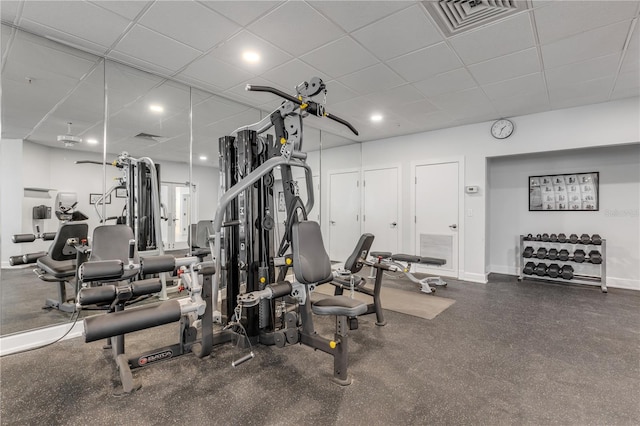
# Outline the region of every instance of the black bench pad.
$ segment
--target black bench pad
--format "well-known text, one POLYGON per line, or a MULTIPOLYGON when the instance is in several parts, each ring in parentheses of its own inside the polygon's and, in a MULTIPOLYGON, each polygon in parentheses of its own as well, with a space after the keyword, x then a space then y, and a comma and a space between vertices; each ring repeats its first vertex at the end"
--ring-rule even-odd
POLYGON ((37 265, 44 271, 48 274, 56 278, 63 279, 67 278, 74 277, 76 273, 76 260, 55 261, 49 255, 41 257, 37 260, 37 265))
POLYGON ((416 256, 404 254, 395 254, 391 256, 392 261, 396 261, 414 263, 435 265, 440 266, 446 264, 446 260, 437 258, 425 257, 416 256))
POLYGON ((368 308, 366 304, 358 300, 343 296, 330 296, 319 300, 312 305, 312 312, 318 315, 342 315, 352 317, 366 313, 368 308))

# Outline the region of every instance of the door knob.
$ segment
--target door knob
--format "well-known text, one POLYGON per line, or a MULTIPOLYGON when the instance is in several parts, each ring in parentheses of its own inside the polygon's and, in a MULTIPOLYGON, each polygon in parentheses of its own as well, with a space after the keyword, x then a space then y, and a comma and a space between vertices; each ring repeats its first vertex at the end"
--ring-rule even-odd
POLYGON ((457 225, 455 224, 453 224, 448 226, 452 229, 457 229, 457 225))
POLYGON ((331 226, 332 225, 335 225, 337 223, 334 221, 330 221, 331 226))
POLYGON ((391 225, 392 228, 395 228, 397 226, 397 222, 392 222, 391 225))

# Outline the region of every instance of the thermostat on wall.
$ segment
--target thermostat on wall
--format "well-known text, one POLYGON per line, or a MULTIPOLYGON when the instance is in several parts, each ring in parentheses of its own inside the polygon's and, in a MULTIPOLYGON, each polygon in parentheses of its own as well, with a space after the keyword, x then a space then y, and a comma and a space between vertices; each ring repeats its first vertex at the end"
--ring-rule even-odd
POLYGON ((479 187, 477 186, 466 186, 465 188, 465 192, 471 194, 480 192, 479 191, 479 187))

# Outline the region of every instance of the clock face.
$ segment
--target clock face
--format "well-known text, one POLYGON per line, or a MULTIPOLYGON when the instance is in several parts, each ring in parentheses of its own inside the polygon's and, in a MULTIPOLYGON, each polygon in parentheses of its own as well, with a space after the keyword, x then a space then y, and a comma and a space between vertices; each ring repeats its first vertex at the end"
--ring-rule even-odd
POLYGON ((514 127, 513 123, 509 120, 505 119, 501 119, 494 122, 491 128, 491 134, 496 138, 500 139, 504 139, 508 137, 513 133, 514 127))

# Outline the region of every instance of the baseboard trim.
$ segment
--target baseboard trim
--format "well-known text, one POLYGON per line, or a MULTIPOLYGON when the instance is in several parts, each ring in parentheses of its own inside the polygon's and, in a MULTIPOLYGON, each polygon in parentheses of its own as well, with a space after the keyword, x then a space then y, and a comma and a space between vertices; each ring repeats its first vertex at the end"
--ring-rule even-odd
MULTIPOLYGON (((12 334, 0 337, 0 357, 12 354, 46 345, 54 341, 64 335, 72 325, 67 323, 54 326, 36 329, 20 333, 12 334)), ((60 340, 65 340, 82 336, 84 331, 84 326, 82 321, 78 321, 73 326, 70 332, 60 340)))
POLYGON ((607 277, 606 281, 607 287, 625 289, 640 291, 640 280, 626 279, 623 278, 607 277))
POLYGON ((482 274, 465 272, 461 275, 463 280, 478 283, 486 284, 488 281, 488 273, 482 274))

